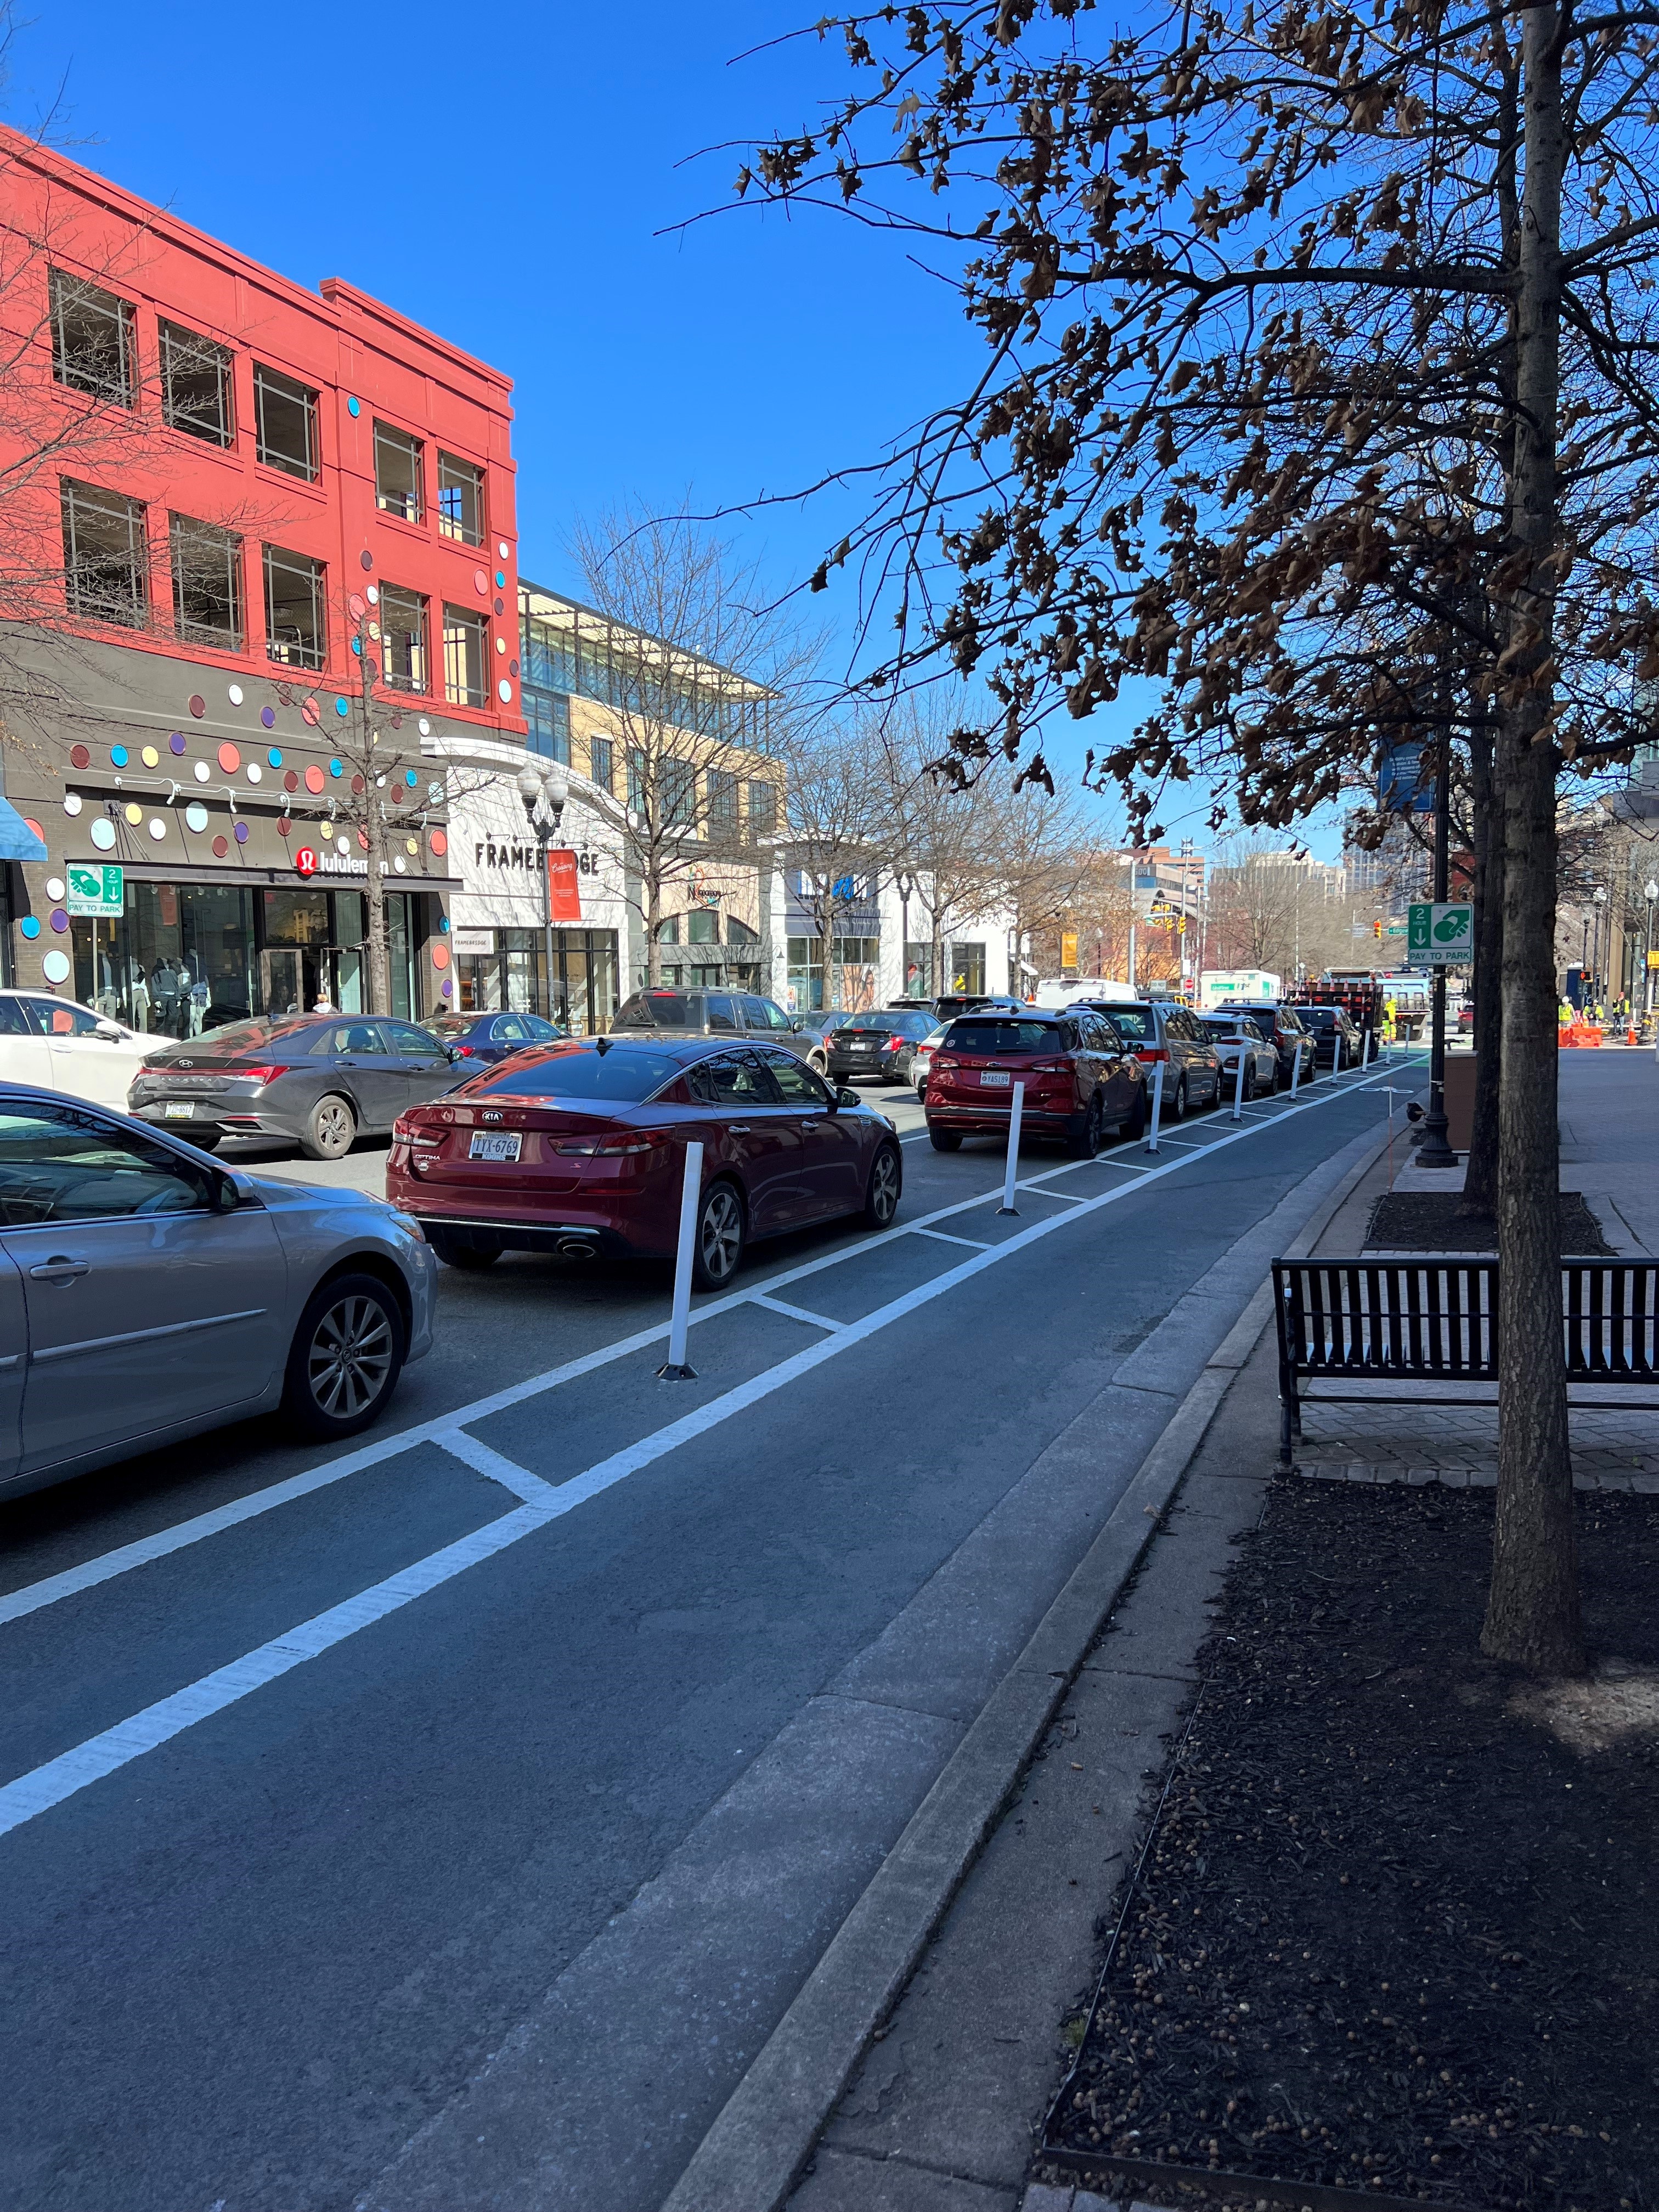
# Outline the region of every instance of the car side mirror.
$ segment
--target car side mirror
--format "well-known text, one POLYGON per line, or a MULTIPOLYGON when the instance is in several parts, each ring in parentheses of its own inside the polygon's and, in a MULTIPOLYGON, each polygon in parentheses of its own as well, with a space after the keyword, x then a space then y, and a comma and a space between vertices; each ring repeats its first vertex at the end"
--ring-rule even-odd
POLYGON ((794 1034, 799 1034, 803 1032, 805 1024, 797 1017, 790 1020, 789 1026, 791 1032, 794 1034))
POLYGON ((112 1022, 100 1020, 94 1024, 93 1034, 101 1040, 118 1042, 123 1041, 124 1033, 118 1025, 112 1022))
POLYGON ((856 1109, 862 1104, 861 1095, 854 1089, 848 1086, 840 1086, 836 1093, 835 1103, 837 1109, 856 1109))
POLYGON ((240 1194, 235 1183, 230 1177, 216 1173, 213 1176, 211 1204, 213 1211, 217 1213, 228 1213, 238 1209, 240 1203, 240 1194))

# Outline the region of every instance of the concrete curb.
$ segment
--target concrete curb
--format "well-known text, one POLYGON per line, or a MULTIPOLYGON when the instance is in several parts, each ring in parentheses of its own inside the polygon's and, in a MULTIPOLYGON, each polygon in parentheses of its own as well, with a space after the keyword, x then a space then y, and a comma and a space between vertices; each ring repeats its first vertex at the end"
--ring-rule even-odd
MULTIPOLYGON (((683 2172, 662 2212, 779 2212, 873 2034, 896 2002, 1157 1530, 1226 1392, 1272 1318, 1271 1279, 1258 1288, 1186 1395, 1097 1537, 993 1693, 683 2172)), ((1368 1150, 1318 1206, 1283 1256, 1304 1257, 1386 1148, 1386 1135, 1368 1150)))

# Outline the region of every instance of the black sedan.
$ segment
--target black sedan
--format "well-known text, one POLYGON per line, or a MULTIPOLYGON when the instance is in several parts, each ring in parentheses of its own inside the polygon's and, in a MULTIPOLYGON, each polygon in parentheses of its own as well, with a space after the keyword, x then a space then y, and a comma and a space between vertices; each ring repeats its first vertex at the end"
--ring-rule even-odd
POLYGON ((161 1124, 204 1150, 212 1151, 228 1136, 276 1136, 291 1140, 312 1160, 343 1158, 359 1134, 388 1132, 404 1110, 453 1088, 477 1069, 427 1030, 405 1020, 336 1016, 256 1019, 157 1048, 145 1060, 130 1088, 129 1111, 138 1119, 161 1124))
POLYGON ((886 1081, 910 1083, 915 1057, 922 1042, 939 1024, 931 1012, 886 1010, 851 1016, 828 1037, 829 1073, 832 1080, 843 1081, 872 1075, 886 1081))
POLYGON ((544 1018, 526 1012, 510 1010, 493 1012, 459 1012, 433 1016, 421 1025, 473 1070, 495 1064, 529 1045, 557 1042, 568 1033, 544 1018))

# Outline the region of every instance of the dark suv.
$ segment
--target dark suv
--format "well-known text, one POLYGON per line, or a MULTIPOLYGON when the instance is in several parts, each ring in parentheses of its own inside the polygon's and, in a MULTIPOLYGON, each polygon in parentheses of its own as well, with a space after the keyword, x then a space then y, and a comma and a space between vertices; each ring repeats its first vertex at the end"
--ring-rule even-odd
POLYGON ((1289 1086, 1299 1055, 1302 1065, 1298 1083, 1312 1080, 1317 1073, 1315 1040, 1302 1024, 1297 1010, 1286 1005, 1240 1005, 1229 1009, 1255 1025, 1266 1040, 1273 1043, 1279 1056, 1280 1086, 1289 1086))
POLYGON ((641 1033, 682 1038, 754 1036, 795 1052, 823 1075, 827 1073, 828 1058, 823 1036, 803 1018, 790 1016, 769 999, 742 992, 659 988, 638 991, 623 1002, 611 1025, 613 1033, 639 1036, 641 1033))

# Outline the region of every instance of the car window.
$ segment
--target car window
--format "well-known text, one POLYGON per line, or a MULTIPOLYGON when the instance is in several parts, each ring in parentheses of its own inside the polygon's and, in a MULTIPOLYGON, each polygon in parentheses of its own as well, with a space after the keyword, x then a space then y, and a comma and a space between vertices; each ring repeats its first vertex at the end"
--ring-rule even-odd
POLYGON ((624 1000, 613 1019, 612 1027, 617 1030, 648 1030, 655 1026, 650 1000, 647 994, 640 993, 624 1000))
POLYGON ((52 1036, 91 1035, 95 1031, 99 1018, 88 1010, 71 1002, 46 998, 32 1000, 31 1007, 33 1017, 44 1032, 52 1036))
POLYGON ((492 1042, 517 1043, 528 1041, 531 1033, 522 1018, 515 1013, 509 1012, 498 1017, 493 1025, 491 1032, 492 1042))
POLYGON ((1121 1035, 1133 1045, 1153 1041, 1155 1037, 1152 1015, 1149 1008, 1131 1006, 1115 1008, 1112 1018, 1121 1035))
POLYGON ((1252 1012, 1243 1013, 1239 1018, 1265 1040, 1271 1040, 1273 1030, 1273 1018, 1270 1012, 1252 1012))
POLYGON ((526 1014, 521 1018, 527 1036, 533 1042, 551 1042, 560 1037, 562 1033, 556 1025, 538 1017, 526 1014))
POLYGON ((814 1072, 795 1055, 775 1048, 767 1051, 763 1057, 787 1106, 803 1108, 822 1108, 830 1103, 830 1093, 814 1072))
POLYGON ((772 1002, 757 994, 740 994, 737 1001, 746 1025, 752 1031, 788 1030, 789 1018, 772 1002))
POLYGON ((375 1026, 366 1022, 336 1024, 327 1030, 313 1050, 325 1054, 385 1057, 386 1047, 375 1026))
POLYGON ((778 1101, 764 1069, 754 1054, 732 1052, 715 1054, 698 1061, 688 1071, 688 1080, 694 1098, 704 1105, 754 1108, 775 1106, 778 1101))
POLYGON ((30 1001, 9 994, 0 994, 0 1035, 23 1036, 40 1034, 30 1001))
POLYGON ((1099 1036, 1098 1050, 1115 1054, 1119 1054, 1124 1049, 1123 1042, 1112 1020, 1097 1013, 1092 1018, 1099 1036))
POLYGON ((173 1153, 75 1108, 0 1104, 0 1228, 206 1210, 211 1202, 212 1170, 192 1168, 173 1153))
POLYGON ((588 1042, 563 1041, 550 1046, 529 1048, 465 1085, 452 1097, 492 1099, 500 1097, 574 1097, 624 1103, 641 1103, 681 1073, 681 1062, 665 1054, 629 1044, 611 1047, 607 1039, 588 1042))
POLYGON ((967 1017, 953 1023, 944 1042, 947 1049, 976 1054, 996 1054, 1054 1049, 1056 1046, 1057 1025, 1048 1022, 967 1017))
POLYGON ((1302 1031, 1302 1024, 1295 1011, 1288 1007, 1279 1010, 1279 1024, 1288 1032, 1296 1033, 1302 1031))
POLYGON ((434 1040, 423 1029, 411 1024, 386 1020, 380 1024, 388 1041, 392 1050, 397 1056, 431 1060, 439 1050, 434 1040))
POLYGON ((733 997, 726 994, 709 994, 706 999, 708 1028, 712 1033, 735 1034, 739 1027, 733 997))

